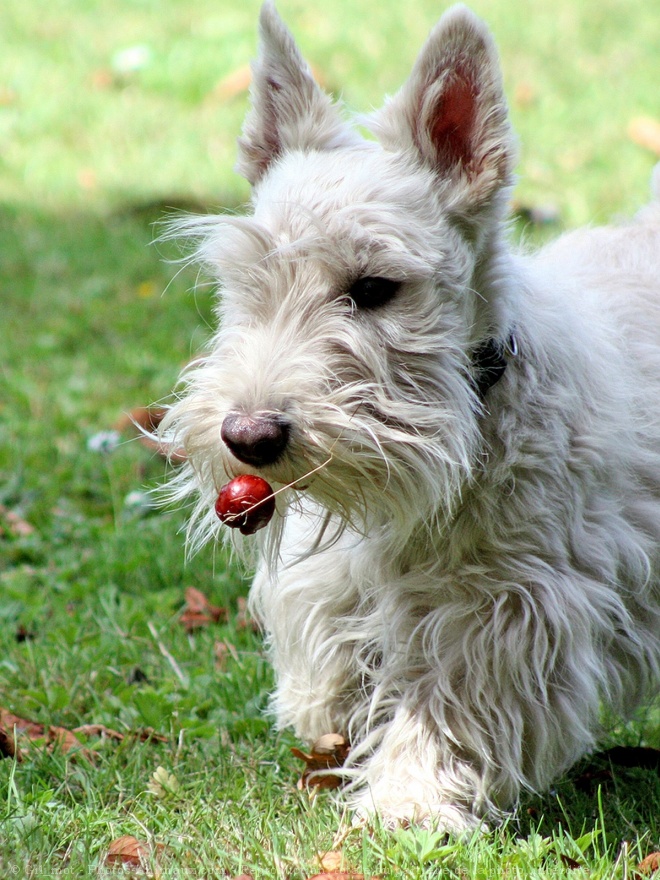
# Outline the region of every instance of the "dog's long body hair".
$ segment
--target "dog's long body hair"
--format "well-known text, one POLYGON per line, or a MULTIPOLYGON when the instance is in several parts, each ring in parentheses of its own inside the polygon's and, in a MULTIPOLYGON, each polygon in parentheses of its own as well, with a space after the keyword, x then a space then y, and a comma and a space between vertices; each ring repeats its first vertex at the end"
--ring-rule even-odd
POLYGON ((307 741, 332 731, 346 734, 353 745, 346 768, 355 805, 390 822, 430 819, 451 830, 464 830, 513 803, 522 789, 542 789, 597 741, 602 708, 627 713, 658 686, 660 662, 660 173, 651 203, 629 225, 569 233, 534 256, 517 253, 507 244, 505 217, 515 155, 495 49, 485 26, 462 6, 448 11, 431 34, 404 88, 366 121, 376 139, 364 140, 318 87, 272 5, 261 14, 261 52, 253 70, 252 105, 240 144, 239 169, 254 187, 250 217, 212 217, 182 224, 198 241, 198 254, 220 281, 219 328, 208 353, 186 372, 181 394, 164 422, 163 435, 188 458, 170 485, 175 499, 195 498, 189 539, 195 548, 220 532, 212 506, 220 488, 239 473, 259 474, 277 490, 277 513, 265 532, 235 541, 240 550, 257 547, 258 567, 250 602, 266 633, 277 680, 273 703, 279 725, 290 725, 307 741), (226 417, 234 412, 279 431, 278 451, 248 450, 248 462, 222 440, 226 417), (495 359, 496 372, 478 355, 485 350, 495 359))

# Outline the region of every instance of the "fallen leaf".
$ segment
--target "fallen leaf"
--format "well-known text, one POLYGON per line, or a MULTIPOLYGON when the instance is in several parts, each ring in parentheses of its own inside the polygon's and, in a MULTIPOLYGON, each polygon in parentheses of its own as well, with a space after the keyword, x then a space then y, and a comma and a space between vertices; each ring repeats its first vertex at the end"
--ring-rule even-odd
POLYGON ((154 405, 155 406, 137 407, 124 414, 116 423, 114 430, 123 433, 130 432, 137 435, 141 444, 175 463, 184 461, 187 457, 182 449, 174 449, 167 443, 159 439, 156 435, 159 426, 167 411, 166 407, 154 405))
POLYGON ((0 88, 0 106, 5 107, 10 106, 16 102, 17 98, 17 93, 12 89, 6 86, 2 85, 0 88))
POLYGON ((155 742, 168 742, 167 737, 154 731, 153 728, 141 728, 122 733, 109 728, 102 724, 89 724, 87 725, 82 725, 73 729, 74 734, 80 733, 87 736, 97 736, 122 742, 126 739, 136 739, 142 742, 154 741, 155 742))
POLYGON ((188 632, 228 619, 227 609, 223 607, 212 605, 204 594, 199 590, 193 587, 188 587, 185 591, 186 604, 180 618, 180 622, 188 632))
POLYGON ((80 186, 83 190, 92 191, 98 187, 98 180, 96 172, 93 168, 80 168, 77 174, 77 179, 80 186))
POLYGON ((152 775, 147 785, 148 791, 155 797, 162 800, 174 796, 180 795, 180 785, 175 775, 170 773, 160 765, 152 775))
POLYGON ((100 90, 105 90, 111 88, 115 85, 115 78, 111 70, 104 68, 100 68, 92 72, 91 78, 91 84, 93 88, 100 90))
POLYGON ((149 742, 151 741, 164 743, 168 742, 168 737, 162 734, 158 733, 151 727, 139 728, 134 731, 130 731, 127 735, 133 738, 135 738, 142 742, 149 742))
POLYGON ((0 758, 9 758, 14 759, 18 762, 22 761, 22 756, 20 748, 17 745, 13 733, 8 731, 1 727, 0 728, 0 758))
MULTIPOLYGON (((243 94, 248 92, 252 81, 252 71, 250 65, 242 65, 242 66, 230 72, 219 81, 211 93, 211 98, 223 102, 228 102, 243 94)), ((326 87, 325 76, 316 68, 312 67, 312 74, 321 87, 326 87)))
POLYGON ((349 751, 349 746, 345 739, 342 735, 333 733, 323 735, 316 740, 312 748, 312 754, 316 759, 321 758, 332 757, 336 759, 339 765, 344 763, 349 751))
POLYGON ((582 863, 563 853, 559 853, 559 859, 567 868, 572 870, 582 867, 582 863))
POLYGON ((537 99, 537 90, 528 82, 523 81, 517 84, 514 90, 514 95, 513 99, 516 106, 522 109, 529 107, 535 103, 537 99))
POLYGON ((12 747, 6 744, 9 739, 13 745, 15 737, 23 751, 29 751, 30 747, 43 748, 48 752, 56 748, 65 753, 73 750, 93 763, 97 752, 84 746, 77 734, 88 736, 98 736, 120 742, 127 738, 134 738, 144 742, 150 741, 167 742, 167 737, 157 733, 151 728, 140 729, 123 734, 100 724, 82 725, 71 730, 57 725, 46 725, 19 717, 8 710, 0 707, 0 738, 4 733, 5 749, 0 743, 0 755, 10 756, 7 750, 12 747))
POLYGON ((211 615, 216 621, 222 617, 226 617, 226 609, 211 605, 205 594, 197 588, 191 586, 186 588, 185 593, 186 605, 188 609, 194 612, 207 613, 211 615))
MULTIPOLYGON (((360 873, 337 871, 332 871, 330 872, 325 872, 313 875, 306 880, 364 880, 364 875, 360 873)), ((377 880, 377 878, 373 878, 373 880, 377 880)))
POLYGON ((0 726, 6 730, 11 730, 16 729, 17 734, 25 736, 31 739, 43 738, 45 730, 44 725, 25 719, 15 715, 10 711, 0 707, 0 726))
POLYGON ((251 617, 247 608, 247 601, 245 597, 241 596, 237 600, 238 611, 235 620, 237 629, 242 630, 249 630, 255 633, 260 633, 261 629, 257 621, 251 617))
POLYGON ((112 841, 108 849, 105 859, 106 865, 118 865, 141 866, 149 857, 149 848, 146 842, 141 841, 134 837, 129 835, 125 835, 112 841))
POLYGON ((45 725, 22 718, 3 708, 0 708, 0 729, 4 730, 9 736, 13 737, 16 731, 16 738, 30 743, 43 741, 44 746, 48 752, 58 746, 64 753, 74 749, 79 749, 82 755, 90 760, 94 757, 92 752, 84 748, 81 742, 71 730, 55 725, 45 725))
POLYGON ((25 625, 21 623, 17 627, 15 634, 15 638, 17 642, 21 643, 30 640, 32 640, 36 637, 34 632, 28 629, 25 625))
POLYGON ((638 145, 660 156, 660 121, 650 117, 636 117, 630 121, 627 131, 629 139, 638 145))
POLYGON ((326 872, 336 872, 343 871, 346 866, 344 854, 340 851, 335 850, 331 850, 319 856, 320 867, 326 872))
POLYGON ((157 406, 148 406, 144 407, 137 407, 133 409, 120 420, 117 425, 117 430, 122 430, 132 425, 150 433, 156 431, 165 415, 167 411, 167 407, 157 406))
POLYGON ((14 511, 7 508, 3 505, 0 505, 0 535, 5 532, 14 537, 27 537, 35 533, 35 528, 14 511))
POLYGON ((150 867, 149 876, 154 880, 162 876, 159 870, 153 871, 153 860, 167 849, 163 843, 155 842, 150 843, 138 839, 131 835, 124 835, 111 842, 105 857, 105 866, 138 867, 144 870, 148 866, 150 867))
POLYGON ((645 857, 639 864, 637 868, 640 873, 644 875, 650 875, 660 870, 660 852, 654 852, 645 857))
POLYGON ((74 733, 80 733, 87 736, 100 736, 122 742, 124 738, 124 734, 115 731, 101 724, 87 724, 74 728, 74 733))
POLYGON ((213 91, 212 96, 216 99, 222 102, 227 102, 241 94, 247 92, 250 86, 252 79, 251 69, 249 65, 244 65, 231 72, 225 76, 218 82, 213 91))
POLYGON ((90 750, 84 749, 81 742, 72 731, 62 727, 53 725, 49 725, 47 735, 47 743, 60 748, 62 752, 67 752, 75 748, 79 748, 87 757, 91 757, 92 753, 90 750))
POLYGON ((310 753, 306 753, 295 747, 290 750, 294 756, 305 762, 306 766, 297 784, 299 790, 312 787, 321 788, 339 788, 344 781, 340 775, 327 772, 343 765, 351 748, 344 737, 339 734, 332 733, 324 735, 313 744, 310 753))
POLYGON ((241 666, 237 650, 231 642, 225 641, 216 641, 214 647, 214 652, 216 659, 215 665, 217 670, 222 671, 224 670, 228 659, 230 657, 241 666))

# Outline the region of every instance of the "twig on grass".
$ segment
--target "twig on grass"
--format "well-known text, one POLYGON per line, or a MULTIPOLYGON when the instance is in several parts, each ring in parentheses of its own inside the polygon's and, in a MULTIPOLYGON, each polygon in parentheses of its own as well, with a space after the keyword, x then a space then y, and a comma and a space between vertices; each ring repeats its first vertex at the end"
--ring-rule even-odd
POLYGON ((147 625, 151 634, 163 657, 167 660, 176 676, 184 688, 188 689, 190 682, 188 676, 183 672, 175 659, 162 642, 153 624, 150 620, 147 625))

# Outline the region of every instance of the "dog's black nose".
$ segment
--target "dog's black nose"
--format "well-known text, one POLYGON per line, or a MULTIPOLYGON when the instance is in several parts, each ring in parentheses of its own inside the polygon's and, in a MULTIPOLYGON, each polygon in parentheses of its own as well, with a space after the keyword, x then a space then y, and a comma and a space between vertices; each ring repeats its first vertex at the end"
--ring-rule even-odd
POLYGON ((229 413, 224 418, 221 429, 221 438, 236 458, 245 463, 255 466, 263 466, 272 464, 284 453, 289 437, 289 425, 282 417, 270 414, 250 416, 238 413, 229 413))

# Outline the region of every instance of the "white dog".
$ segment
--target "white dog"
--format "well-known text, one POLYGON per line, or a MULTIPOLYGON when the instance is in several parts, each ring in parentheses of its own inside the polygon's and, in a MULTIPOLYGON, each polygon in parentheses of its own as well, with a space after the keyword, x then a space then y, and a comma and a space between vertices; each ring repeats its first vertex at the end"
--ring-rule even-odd
POLYGON ((350 738, 348 795, 361 812, 376 812, 387 822, 427 821, 460 832, 514 804, 522 789, 541 790, 597 742, 601 708, 626 713, 654 690, 660 668, 660 174, 656 174, 654 201, 628 226, 572 232, 532 257, 509 246, 505 217, 516 157, 494 44, 485 26, 463 6, 450 9, 433 30, 403 88, 365 122, 375 137, 361 137, 317 84, 271 4, 261 13, 261 43, 237 167, 253 186, 253 209, 248 217, 215 216, 185 224, 222 288, 218 331, 208 355, 187 371, 184 390, 166 418, 164 435, 188 455, 171 488, 175 498, 197 498, 191 529, 193 546, 225 530, 212 510, 220 488, 237 475, 258 474, 276 490, 277 512, 263 532, 235 543, 259 548, 259 565, 250 600, 267 635, 278 684, 272 701, 279 722, 309 741, 333 731, 350 738))

